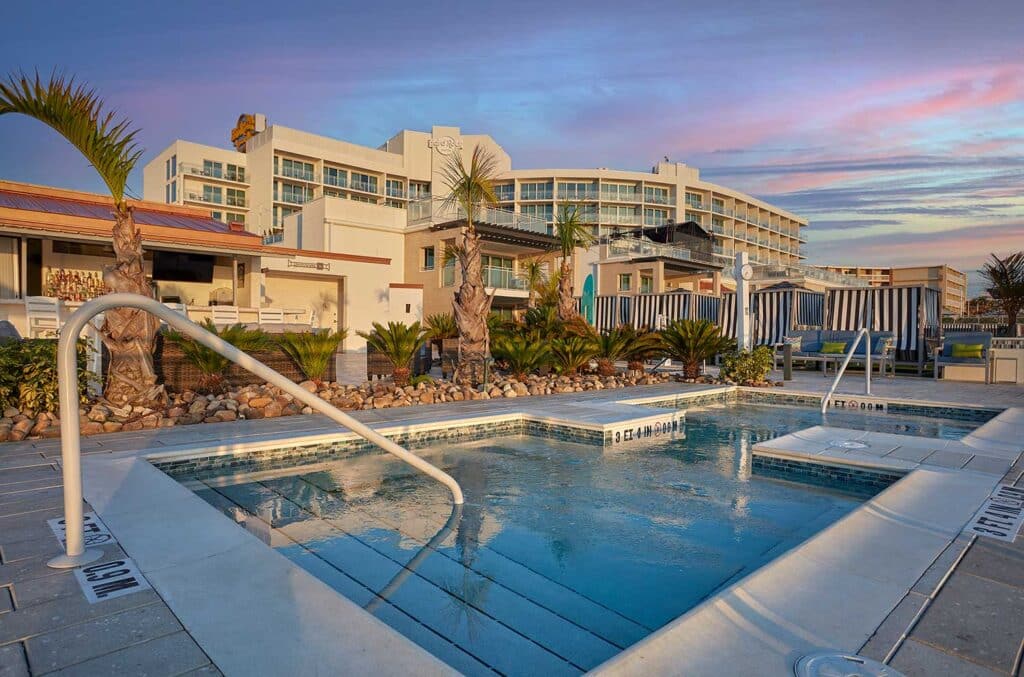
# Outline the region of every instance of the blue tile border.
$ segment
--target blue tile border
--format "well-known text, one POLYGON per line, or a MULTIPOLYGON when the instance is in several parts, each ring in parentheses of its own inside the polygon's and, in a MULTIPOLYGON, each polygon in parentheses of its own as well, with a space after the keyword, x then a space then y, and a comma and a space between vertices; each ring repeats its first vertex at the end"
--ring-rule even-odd
POLYGON ((752 457, 752 472, 760 476, 793 481, 839 490, 867 497, 875 495, 903 477, 905 472, 882 469, 860 468, 837 463, 823 463, 764 455, 755 452, 752 457))

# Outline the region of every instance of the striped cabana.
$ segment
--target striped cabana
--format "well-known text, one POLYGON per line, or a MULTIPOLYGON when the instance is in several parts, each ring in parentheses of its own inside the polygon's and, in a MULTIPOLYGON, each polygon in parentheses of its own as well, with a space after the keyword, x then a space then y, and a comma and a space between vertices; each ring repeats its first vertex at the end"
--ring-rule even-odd
POLYGON ((707 320, 717 322, 719 317, 721 298, 717 296, 706 294, 696 293, 692 295, 691 305, 692 309, 691 318, 698 320, 707 320))
POLYGON ((792 300, 792 290, 767 290, 751 293, 752 333, 752 340, 754 345, 774 345, 782 342, 790 327, 792 300))
POLYGON ((803 327, 816 328, 822 327, 824 323, 825 294, 821 293, 802 290, 793 290, 793 297, 794 306, 792 310, 792 319, 791 328, 798 325, 803 327))
POLYGON ((630 320, 631 325, 635 328, 643 328, 654 329, 660 326, 659 320, 662 315, 663 298, 661 294, 642 294, 632 298, 632 310, 630 320))
POLYGON ((718 322, 722 336, 733 339, 737 339, 736 312, 736 296, 735 292, 728 292, 723 294, 721 298, 718 322))

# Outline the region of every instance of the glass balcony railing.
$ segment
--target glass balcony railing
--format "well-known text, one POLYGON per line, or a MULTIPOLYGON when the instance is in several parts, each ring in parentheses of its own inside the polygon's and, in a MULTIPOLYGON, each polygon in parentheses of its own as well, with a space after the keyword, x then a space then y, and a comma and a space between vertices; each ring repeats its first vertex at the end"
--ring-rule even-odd
POLYGON ((644 200, 645 202, 655 204, 671 204, 672 200, 670 194, 656 193, 649 193, 645 193, 644 200))
POLYGON ((245 197, 233 197, 229 195, 226 199, 225 204, 229 206, 242 207, 246 207, 246 201, 245 197))
POLYGON ((560 200, 573 202, 574 201, 589 201, 598 199, 599 192, 596 190, 558 190, 558 199, 560 200))
POLYGON ((699 201, 692 201, 688 199, 685 201, 686 207, 702 210, 707 210, 707 206, 703 202, 699 201))
POLYGON ((297 179, 312 182, 317 181, 315 173, 311 170, 293 167, 281 166, 278 170, 277 175, 283 177, 297 179))
POLYGON ((296 193, 282 191, 280 194, 275 190, 273 194, 273 199, 276 201, 292 204, 305 204, 313 199, 313 195, 294 194, 296 193))
POLYGON ((639 214, 623 215, 617 215, 601 214, 600 219, 600 225, 618 225, 637 226, 641 225, 641 217, 639 214))
POLYGON ((377 194, 377 184, 374 182, 351 180, 349 187, 350 189, 357 190, 369 193, 377 194))
POLYGON ((188 193, 188 200, 213 204, 225 204, 222 196, 216 194, 202 193, 188 193))
POLYGON ((553 190, 549 189, 545 190, 520 190, 520 200, 530 201, 543 200, 553 200, 553 190))
POLYGON ((404 189, 400 187, 387 187, 385 192, 387 197, 403 198, 407 197, 406 193, 404 189))
POLYGON ((244 168, 229 169, 225 169, 215 166, 206 166, 188 163, 182 163, 180 166, 180 172, 191 175, 236 182, 245 184, 246 176, 244 168))
POLYGON ((494 267, 490 267, 484 266, 482 271, 484 286, 491 288, 527 291, 527 286, 524 280, 517 276, 514 270, 506 268, 494 267))
POLYGON ((326 185, 341 188, 347 187, 347 177, 343 175, 338 176, 324 175, 323 182, 326 185))
POLYGON ((715 266, 721 265, 717 257, 710 252, 695 251, 682 246, 655 242, 642 238, 627 237, 608 242, 608 256, 613 257, 643 258, 655 256, 669 258, 681 261, 692 261, 704 263, 715 266))
POLYGON ((283 242, 283 230, 271 230, 264 233, 262 239, 262 244, 267 245, 283 242))
POLYGON ((600 198, 602 201, 617 202, 638 202, 642 201, 642 194, 638 191, 626 191, 602 190, 600 193, 600 198))
MULTIPOLYGON (((474 222, 549 235, 548 222, 542 218, 498 208, 478 206, 474 211, 474 222)), ((439 224, 466 219, 465 211, 459 206, 446 204, 444 200, 435 198, 410 201, 408 212, 408 225, 428 223, 439 224)))

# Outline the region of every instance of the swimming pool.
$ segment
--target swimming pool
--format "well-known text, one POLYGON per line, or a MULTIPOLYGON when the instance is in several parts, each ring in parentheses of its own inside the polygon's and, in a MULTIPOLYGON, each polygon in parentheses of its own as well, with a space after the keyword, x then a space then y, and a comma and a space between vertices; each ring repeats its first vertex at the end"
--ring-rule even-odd
MULTIPOLYGON (((419 453, 454 476, 465 490, 467 504, 453 514, 446 490, 389 456, 369 451, 335 462, 247 475, 227 475, 188 482, 198 494, 271 544, 279 552, 455 668, 467 674, 575 674, 594 667, 856 508, 865 497, 830 488, 768 478, 752 473, 750 449, 756 442, 821 423, 821 415, 810 409, 733 403, 688 410, 684 438, 605 448, 519 435, 480 441, 427 447, 419 453)), ((829 425, 957 438, 975 427, 970 423, 846 412, 829 413, 829 425)))

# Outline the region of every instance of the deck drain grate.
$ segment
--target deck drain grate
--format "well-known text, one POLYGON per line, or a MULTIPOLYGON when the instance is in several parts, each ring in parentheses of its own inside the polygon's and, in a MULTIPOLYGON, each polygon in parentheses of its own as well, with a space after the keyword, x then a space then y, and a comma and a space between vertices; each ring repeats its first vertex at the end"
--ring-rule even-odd
POLYGON ((884 664, 869 658, 839 651, 822 651, 803 656, 796 663, 794 667, 794 674, 798 677, 903 677, 902 673, 884 664))

